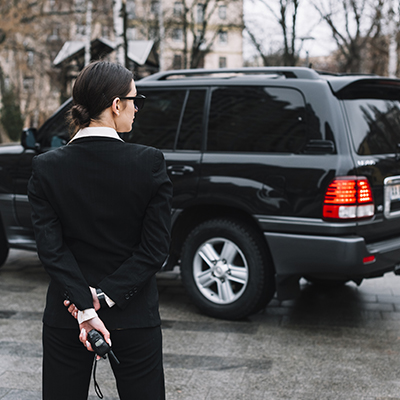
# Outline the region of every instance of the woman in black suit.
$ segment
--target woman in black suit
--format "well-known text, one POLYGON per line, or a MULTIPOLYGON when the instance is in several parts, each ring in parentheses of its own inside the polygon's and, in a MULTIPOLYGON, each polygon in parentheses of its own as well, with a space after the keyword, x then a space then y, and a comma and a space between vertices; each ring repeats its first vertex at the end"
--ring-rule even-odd
POLYGON ((73 89, 73 105, 71 114, 76 133, 67 145, 34 158, 32 176, 28 186, 28 194, 32 209, 32 217, 39 256, 51 279, 49 286, 43 320, 43 400, 74 400, 87 399, 94 356, 86 334, 93 329, 100 331, 113 348, 120 365, 110 360, 121 399, 165 399, 160 320, 155 275, 166 259, 169 247, 172 186, 166 172, 165 162, 162 152, 153 148, 123 142, 117 133, 130 131, 136 114, 144 102, 144 96, 138 96, 131 72, 117 64, 101 61, 89 65, 79 74, 73 89))

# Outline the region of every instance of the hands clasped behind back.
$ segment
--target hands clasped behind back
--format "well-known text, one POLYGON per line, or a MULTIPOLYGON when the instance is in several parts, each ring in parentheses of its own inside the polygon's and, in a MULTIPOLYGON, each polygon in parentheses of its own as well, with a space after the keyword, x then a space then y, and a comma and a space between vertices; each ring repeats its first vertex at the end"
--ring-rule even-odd
MULTIPOLYGON (((90 351, 94 351, 91 345, 87 339, 87 333, 94 329, 98 331, 103 335, 106 342, 111 346, 110 332, 108 331, 103 322, 98 316, 96 316, 88 320, 84 321, 79 324, 80 332, 79 339, 86 348, 90 351)), ((75 305, 68 300, 64 300, 64 305, 68 308, 68 312, 76 319, 78 318, 78 314, 79 310, 75 305)), ((93 307, 96 312, 100 309, 100 304, 96 292, 96 288, 90 287, 91 292, 93 300, 93 307)))

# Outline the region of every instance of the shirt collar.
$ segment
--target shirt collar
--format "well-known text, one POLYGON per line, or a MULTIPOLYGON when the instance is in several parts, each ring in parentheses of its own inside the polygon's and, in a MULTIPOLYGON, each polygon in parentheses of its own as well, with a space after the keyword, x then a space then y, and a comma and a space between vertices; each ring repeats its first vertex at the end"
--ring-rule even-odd
POLYGON ((87 128, 80 129, 69 142, 70 143, 76 139, 78 139, 86 137, 103 137, 117 139, 121 141, 123 141, 118 134, 115 129, 107 127, 85 127, 87 128))

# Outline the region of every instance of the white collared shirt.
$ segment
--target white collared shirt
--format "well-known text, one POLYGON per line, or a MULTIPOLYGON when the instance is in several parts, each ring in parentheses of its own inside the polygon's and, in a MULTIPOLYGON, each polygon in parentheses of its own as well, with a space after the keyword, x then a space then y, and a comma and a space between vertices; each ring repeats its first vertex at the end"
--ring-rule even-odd
POLYGON ((69 142, 70 143, 75 140, 80 138, 89 137, 103 137, 117 139, 121 141, 123 141, 120 137, 115 129, 107 127, 85 127, 87 128, 80 129, 75 135, 69 142))

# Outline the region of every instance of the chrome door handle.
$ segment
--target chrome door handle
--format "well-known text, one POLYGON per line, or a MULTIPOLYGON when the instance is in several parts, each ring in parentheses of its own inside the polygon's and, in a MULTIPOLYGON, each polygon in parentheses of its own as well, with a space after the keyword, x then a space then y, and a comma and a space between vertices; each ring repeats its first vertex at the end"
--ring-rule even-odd
POLYGON ((194 172, 194 168, 190 166, 182 165, 172 165, 167 168, 167 169, 171 174, 172 175, 183 175, 194 172))

